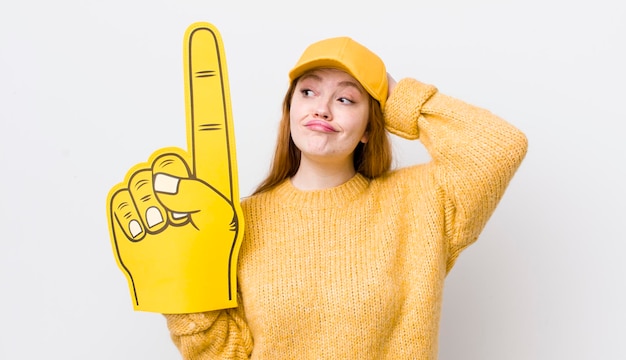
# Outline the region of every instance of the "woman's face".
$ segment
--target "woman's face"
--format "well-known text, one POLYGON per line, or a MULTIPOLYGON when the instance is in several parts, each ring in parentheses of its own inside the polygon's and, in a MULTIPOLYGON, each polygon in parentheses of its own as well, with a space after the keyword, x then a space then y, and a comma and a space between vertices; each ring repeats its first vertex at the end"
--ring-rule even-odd
POLYGON ((369 102, 369 95, 355 79, 347 73, 340 70, 323 68, 315 70, 302 76, 298 81, 292 98, 290 110, 290 128, 293 141, 301 152, 302 156, 314 161, 335 162, 345 162, 351 164, 353 152, 359 142, 367 142, 368 138, 366 129, 368 120, 369 102))

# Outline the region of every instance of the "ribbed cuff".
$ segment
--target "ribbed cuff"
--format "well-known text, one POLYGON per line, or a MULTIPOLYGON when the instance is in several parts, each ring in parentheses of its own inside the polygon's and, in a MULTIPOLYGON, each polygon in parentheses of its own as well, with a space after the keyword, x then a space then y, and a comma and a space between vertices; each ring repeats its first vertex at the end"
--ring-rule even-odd
POLYGON ((166 318, 168 327, 172 335, 177 336, 190 335, 201 332, 206 331, 215 320, 218 315, 219 311, 211 311, 211 312, 184 314, 163 314, 166 318))
POLYGON ((419 138, 419 134, 418 119, 421 113, 422 106, 427 102, 427 100, 437 92, 437 88, 432 85, 425 84, 411 78, 404 78, 398 82, 388 100, 384 110, 385 122, 388 131, 403 138, 413 140, 419 138))

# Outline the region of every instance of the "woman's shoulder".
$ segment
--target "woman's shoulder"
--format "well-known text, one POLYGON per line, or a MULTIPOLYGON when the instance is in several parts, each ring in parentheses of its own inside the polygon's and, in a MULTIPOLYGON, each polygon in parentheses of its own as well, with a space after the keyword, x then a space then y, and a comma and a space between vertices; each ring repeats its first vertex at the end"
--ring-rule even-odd
POLYGON ((410 184, 417 181, 421 181, 432 178, 433 167, 431 163, 422 163, 393 169, 383 175, 372 180, 373 183, 379 184, 379 186, 398 186, 405 183, 410 184))
POLYGON ((370 180, 370 185, 368 189, 369 193, 379 198, 389 198, 393 201, 399 201, 411 198, 421 192, 426 191, 434 185, 432 173, 432 166, 429 164, 418 164, 405 167, 396 168, 382 175, 370 180))
POLYGON ((250 195, 242 197, 240 200, 242 207, 249 206, 252 204, 262 201, 262 199, 267 198, 268 194, 272 191, 266 191, 264 192, 250 195))
POLYGON ((242 197, 240 200, 241 204, 244 208, 261 204, 265 203, 270 202, 277 197, 277 189, 285 186, 285 182, 283 182, 271 188, 258 193, 254 193, 250 195, 242 197))

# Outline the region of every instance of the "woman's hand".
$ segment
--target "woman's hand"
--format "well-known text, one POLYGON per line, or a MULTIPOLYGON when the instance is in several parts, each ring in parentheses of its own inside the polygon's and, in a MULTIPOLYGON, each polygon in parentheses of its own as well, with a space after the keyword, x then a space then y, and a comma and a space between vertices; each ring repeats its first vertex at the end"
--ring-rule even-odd
POLYGON ((395 79, 388 73, 387 72, 388 84, 388 88, 387 99, 390 97, 397 83, 395 79))

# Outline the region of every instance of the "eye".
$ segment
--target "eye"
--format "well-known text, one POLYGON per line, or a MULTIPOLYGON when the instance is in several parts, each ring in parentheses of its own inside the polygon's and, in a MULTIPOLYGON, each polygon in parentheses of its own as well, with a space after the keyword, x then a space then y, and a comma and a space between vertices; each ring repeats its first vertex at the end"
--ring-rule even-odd
POLYGON ((352 104, 355 102, 345 97, 340 97, 342 98, 338 98, 337 101, 343 104, 352 104))
POLYGON ((305 88, 300 91, 302 95, 306 97, 311 96, 313 96, 313 91, 309 89, 307 89, 305 88))

